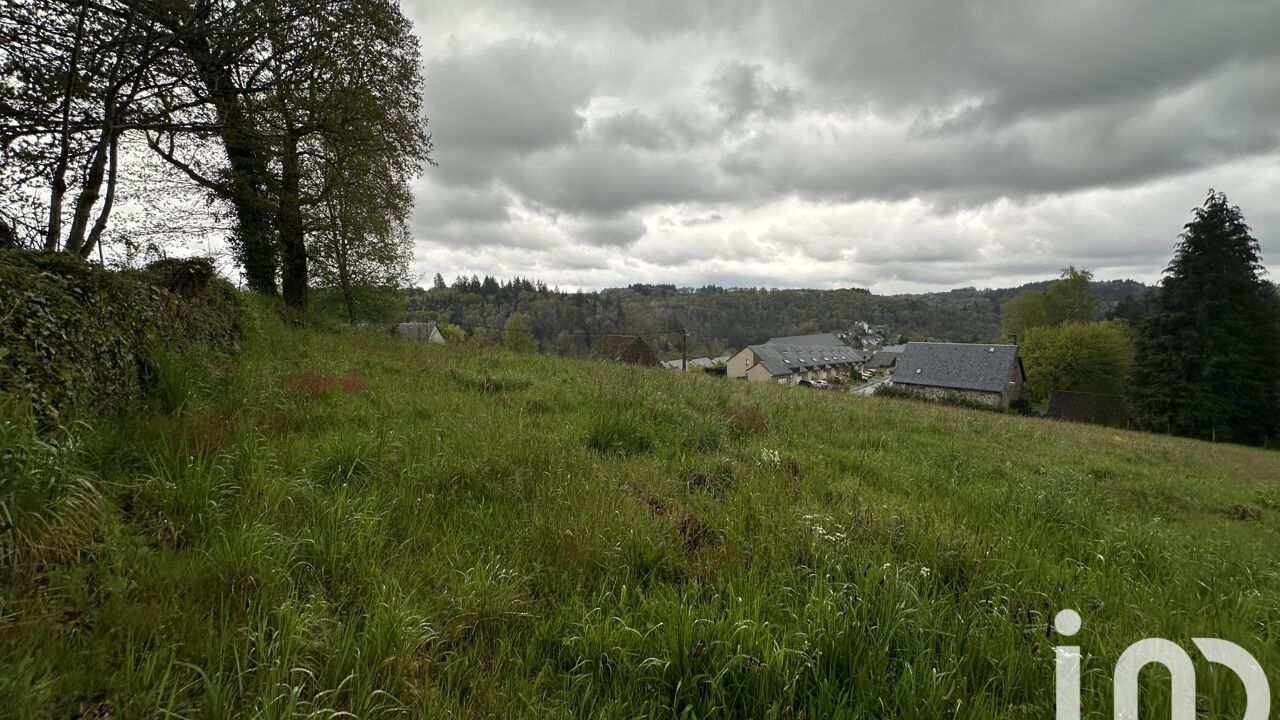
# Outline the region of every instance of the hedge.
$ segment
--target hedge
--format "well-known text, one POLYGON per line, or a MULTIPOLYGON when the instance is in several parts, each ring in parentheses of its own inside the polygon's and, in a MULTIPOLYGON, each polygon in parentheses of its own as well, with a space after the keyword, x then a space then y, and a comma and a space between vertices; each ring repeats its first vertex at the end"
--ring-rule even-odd
POLYGON ((235 350, 243 329, 244 309, 240 295, 230 283, 217 276, 211 263, 205 259, 164 260, 140 270, 109 271, 64 254, 35 253, 21 250, 0 250, 0 397, 9 411, 28 412, 41 428, 54 427, 135 404, 143 395, 145 374, 149 359, 160 347, 166 352, 226 353, 235 350))

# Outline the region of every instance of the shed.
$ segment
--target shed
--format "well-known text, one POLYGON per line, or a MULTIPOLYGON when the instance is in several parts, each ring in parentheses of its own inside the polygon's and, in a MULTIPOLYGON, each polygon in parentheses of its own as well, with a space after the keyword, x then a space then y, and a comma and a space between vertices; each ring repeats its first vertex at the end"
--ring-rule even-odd
POLYGON ((1086 423, 1118 428, 1128 428, 1130 424, 1130 411, 1127 401, 1122 396, 1104 395, 1062 391, 1055 391, 1051 394, 1047 416, 1055 419, 1086 423))

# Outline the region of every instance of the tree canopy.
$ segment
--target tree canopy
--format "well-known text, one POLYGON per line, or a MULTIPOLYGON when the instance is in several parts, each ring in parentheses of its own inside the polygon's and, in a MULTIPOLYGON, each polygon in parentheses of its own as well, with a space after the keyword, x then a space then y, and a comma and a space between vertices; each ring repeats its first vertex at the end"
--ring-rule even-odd
MULTIPOLYGON (((233 221, 229 240, 250 288, 269 295, 282 291, 288 303, 303 307, 311 280, 349 290, 352 284, 404 284, 408 243, 405 229, 412 200, 409 183, 430 160, 431 142, 420 110, 422 81, 417 37, 396 0, 93 0, 21 0, 0 16, 0 61, 7 78, 0 86, 0 221, 14 227, 5 242, 86 257, 107 230, 118 185, 132 183, 203 195, 215 214, 225 210, 233 221), (127 172, 157 157, 168 172, 163 177, 127 172)), ((144 203, 154 215, 164 212, 157 203, 144 203)))
POLYGON ((1149 429, 1186 436, 1258 444, 1276 436, 1280 418, 1280 303, 1272 285, 1264 280, 1258 241, 1253 237, 1240 209, 1230 205, 1225 194, 1212 191, 1186 226, 1158 293, 1138 330, 1138 361, 1132 393, 1138 420, 1149 429))
POLYGON ((531 331, 528 317, 525 313, 517 312, 511 314, 504 325, 502 336, 502 344, 509 349, 519 352, 536 352, 538 348, 538 343, 531 331))
POLYGON ((1020 350, 1027 373, 1026 387, 1033 401, 1046 400, 1054 390, 1111 395, 1125 395, 1134 360, 1134 347, 1127 324, 1118 320, 1110 320, 1099 323, 1088 323, 1072 320, 1059 325, 1034 327, 1025 334, 1020 350))
POLYGON ((1021 337, 1028 331, 1037 327, 1056 326, 1069 321, 1089 322, 1101 303, 1091 288, 1093 273, 1070 266, 1062 271, 1060 278, 1051 283, 1045 291, 1029 290, 1021 293, 1002 305, 1003 322, 1002 327, 1006 335, 1021 337))

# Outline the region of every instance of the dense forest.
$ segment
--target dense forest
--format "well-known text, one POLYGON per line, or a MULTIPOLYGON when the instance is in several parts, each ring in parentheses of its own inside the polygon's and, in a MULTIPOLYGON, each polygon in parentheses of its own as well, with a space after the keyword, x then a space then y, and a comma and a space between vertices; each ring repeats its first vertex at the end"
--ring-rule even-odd
MULTIPOLYGON (((668 333, 648 337, 660 355, 679 353, 682 327, 689 332, 688 345, 691 356, 713 355, 773 337, 850 329, 859 322, 882 328, 888 340, 988 341, 1001 337, 1000 304, 1022 291, 1047 287, 1048 281, 1007 289, 962 289, 930 294, 883 296, 858 288, 830 290, 701 287, 696 289, 662 285, 638 285, 595 292, 563 292, 523 277, 504 282, 491 277, 457 278, 450 286, 438 275, 431 289, 414 288, 408 291, 406 318, 454 323, 472 335, 496 334, 513 312, 527 313, 532 331, 547 351, 573 355, 587 352, 594 338, 611 332, 668 333)), ((1129 296, 1143 294, 1149 288, 1131 279, 1092 283, 1091 287, 1102 300, 1103 313, 1129 296)))

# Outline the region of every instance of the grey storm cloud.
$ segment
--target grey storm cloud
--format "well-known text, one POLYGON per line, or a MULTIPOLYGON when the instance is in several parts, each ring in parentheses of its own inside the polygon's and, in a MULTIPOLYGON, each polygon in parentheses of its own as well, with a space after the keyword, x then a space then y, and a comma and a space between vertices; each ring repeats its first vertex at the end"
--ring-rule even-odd
POLYGON ((591 82, 570 49, 510 38, 476 50, 450 46, 428 64, 426 76, 428 98, 427 107, 440 168, 436 173, 452 183, 474 183, 487 181, 500 173, 506 165, 536 151, 573 142, 585 122, 581 110, 591 98, 591 82))
POLYGON ((790 116, 794 106, 793 93, 787 88, 774 86, 763 77, 763 66, 748 64, 738 61, 723 64, 708 82, 708 95, 713 104, 717 106, 728 124, 735 125, 758 114, 771 118, 785 118, 790 116))
POLYGON ((1101 277, 1122 272, 1156 280, 1182 224, 1210 186, 1225 190, 1244 210, 1267 252, 1280 253, 1280 171, 1280 3, 1254 0, 1140 0, 1110 3, 817 0, 784 4, 758 1, 487 0, 431 3, 407 2, 423 37, 427 109, 440 163, 419 182, 415 225, 421 264, 465 262, 467 247, 519 250, 504 269, 574 284, 586 264, 614 269, 590 274, 591 284, 753 277, 787 278, 784 284, 859 284, 885 290, 1012 282, 1051 274, 1066 263, 1089 264, 1101 277))

